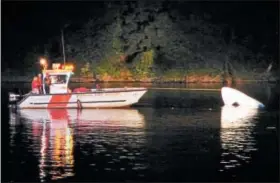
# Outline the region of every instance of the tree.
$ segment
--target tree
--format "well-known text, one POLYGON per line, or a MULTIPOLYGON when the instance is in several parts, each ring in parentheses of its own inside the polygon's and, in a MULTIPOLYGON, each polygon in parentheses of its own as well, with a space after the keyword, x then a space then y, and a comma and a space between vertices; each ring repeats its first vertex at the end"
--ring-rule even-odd
MULTIPOLYGON (((88 63, 94 72, 116 75, 120 74, 120 70, 129 68, 137 73, 149 73, 156 68, 162 71, 172 69, 181 68, 188 70, 199 68, 213 68, 222 70, 226 62, 234 66, 233 62, 240 60, 244 57, 245 53, 249 53, 248 49, 235 44, 234 35, 228 36, 232 39, 229 42, 223 38, 223 34, 224 26, 217 26, 209 23, 202 17, 208 17, 190 13, 187 17, 176 10, 172 9, 172 6, 180 6, 180 2, 178 5, 162 1, 143 1, 125 2, 121 2, 105 2, 104 14, 102 18, 93 18, 84 25, 81 30, 74 32, 68 36, 66 50, 68 55, 76 60, 83 68, 88 63), (146 63, 149 54, 152 55, 146 63)), ((254 56, 250 53, 250 57, 254 56)))

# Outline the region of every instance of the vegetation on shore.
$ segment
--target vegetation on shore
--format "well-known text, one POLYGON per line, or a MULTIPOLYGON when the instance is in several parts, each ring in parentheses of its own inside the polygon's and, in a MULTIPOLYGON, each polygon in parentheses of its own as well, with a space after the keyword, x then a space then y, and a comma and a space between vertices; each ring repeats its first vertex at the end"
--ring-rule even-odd
MULTIPOLYGON (((161 2, 136 1, 124 4, 120 4, 109 2, 105 4, 102 18, 94 18, 90 20, 78 31, 65 33, 67 61, 74 62, 76 77, 98 79, 101 81, 131 81, 154 82, 222 82, 226 80, 242 81, 243 80, 276 80, 273 76, 274 66, 267 71, 269 64, 274 62, 273 59, 266 56, 260 53, 254 53, 248 48, 250 43, 249 38, 238 38, 234 36, 234 31, 226 27, 219 26, 209 23, 207 16, 201 15, 191 14, 187 17, 181 15, 179 11, 174 11, 172 7, 161 2)), ((63 60, 61 57, 53 57, 49 46, 46 46, 45 56, 54 62, 63 60)), ((31 65, 38 53, 32 51, 24 61, 27 65, 31 65)))
MULTIPOLYGON (((268 82, 275 82, 279 81, 279 78, 275 77, 270 73, 265 72, 261 74, 257 72, 257 75, 248 75, 248 73, 241 73, 233 78, 230 76, 225 76, 218 70, 212 70, 211 72, 207 72, 210 70, 194 70, 185 74, 186 72, 181 71, 175 70, 170 70, 165 73, 162 76, 150 78, 146 77, 139 78, 139 76, 134 78, 130 71, 127 71, 127 73, 120 73, 121 77, 113 77, 108 75, 104 75, 101 77, 97 75, 97 77, 92 77, 92 74, 84 75, 75 75, 71 78, 71 82, 81 83, 94 82, 97 80, 100 82, 141 82, 164 83, 169 82, 174 83, 217 83, 226 82, 230 83, 235 82, 239 83, 244 82, 257 82, 261 81, 268 82)), ((31 82, 33 78, 36 73, 34 72, 30 72, 23 75, 15 74, 10 74, 14 72, 8 72, 10 73, 4 72, 6 73, 2 73, 1 82, 31 82)))

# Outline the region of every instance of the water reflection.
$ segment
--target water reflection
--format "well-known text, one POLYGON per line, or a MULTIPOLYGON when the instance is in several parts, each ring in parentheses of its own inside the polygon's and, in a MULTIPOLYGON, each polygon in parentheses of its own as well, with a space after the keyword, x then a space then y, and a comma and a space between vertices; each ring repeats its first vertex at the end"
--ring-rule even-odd
MULTIPOLYGON (((143 127, 145 126, 144 117, 136 110, 113 109, 91 110, 63 110, 57 109, 55 110, 22 110, 20 113, 22 118, 28 121, 28 123, 32 123, 32 135, 34 140, 40 140, 40 149, 38 152, 40 158, 39 163, 40 177, 41 181, 53 180, 70 177, 73 177, 76 173, 81 174, 78 170, 74 170, 74 164, 79 166, 81 159, 86 159, 86 166, 90 166, 94 167, 99 159, 106 157, 107 159, 111 157, 113 159, 105 161, 108 165, 104 169, 109 171, 113 170, 111 166, 130 159, 131 166, 136 170, 144 167, 140 162, 132 163, 136 156, 140 156, 138 149, 142 147, 144 141, 143 134, 143 127), (78 157, 74 157, 74 146, 78 143, 78 157)), ((123 172, 127 165, 121 164, 124 166, 118 169, 123 172)), ((36 153, 35 146, 33 152, 36 153)), ((101 168, 100 164, 98 167, 101 168)))
POLYGON ((231 169, 241 165, 250 161, 251 157, 250 157, 252 152, 257 150, 256 147, 256 141, 252 135, 256 123, 255 119, 258 112, 258 109, 251 109, 243 107, 223 106, 221 113, 221 135, 220 133, 221 141, 221 146, 223 151, 220 163, 222 167, 220 171, 222 171, 225 169, 231 169))
POLYGON ((73 121, 77 121, 76 125, 80 126, 78 127, 86 126, 91 129, 95 128, 103 128, 107 129, 120 128, 144 128, 145 126, 144 116, 137 111, 139 110, 127 109, 103 109, 93 110, 87 109, 80 111, 76 111, 76 115, 74 112, 69 114, 69 118, 73 121))
POLYGON ((24 110, 20 112, 22 117, 28 120, 32 123, 32 136, 36 139, 40 139, 40 158, 39 163, 40 177, 41 181, 45 181, 48 179, 54 180, 74 175, 73 170, 74 165, 73 148, 74 143, 73 138, 73 133, 69 126, 68 110, 24 110))
MULTIPOLYGON (((75 125, 75 130, 77 146, 76 147, 78 154, 75 158, 75 165, 78 167, 84 167, 76 169, 76 176, 78 180, 91 181, 108 180, 108 181, 125 179, 130 176, 135 177, 141 177, 147 166, 144 153, 146 142, 146 135, 144 129, 146 125, 144 116, 136 110, 132 109, 107 109, 103 110, 82 110, 81 113, 78 113, 75 125)), ((74 120, 74 119, 70 114, 70 118, 74 120)))
POLYGON ((10 130, 9 128, 10 132, 10 144, 14 144, 14 137, 16 133, 16 127, 15 129, 16 124, 20 123, 19 122, 19 118, 17 118, 16 114, 11 112, 10 111, 10 116, 9 120, 10 118, 9 124, 10 122, 10 130))
MULTIPOLYGON (((136 181, 201 181, 240 181, 265 180, 269 177, 275 181, 279 168, 276 164, 278 155, 276 135, 275 131, 266 130, 267 126, 275 126, 280 115, 264 112, 257 120, 255 112, 249 113, 244 109, 224 107, 222 111, 220 107, 223 103, 218 92, 202 92, 198 91, 186 92, 150 90, 140 102, 145 105, 145 99, 148 104, 163 103, 163 107, 138 107, 139 111, 131 109, 125 110, 121 109, 111 110, 83 110, 79 112, 75 110, 60 111, 57 115, 45 110, 32 110, 21 117, 15 113, 11 118, 9 127, 3 129, 10 129, 12 135, 11 139, 6 139, 10 144, 3 147, 9 151, 3 161, 9 165, 5 167, 6 180, 11 182, 38 182, 40 173, 43 181, 50 181, 58 177, 66 177, 65 182, 82 182, 121 181, 127 180, 136 181), (247 159, 256 155, 252 152, 258 148, 257 156, 262 158, 247 159), (50 122, 54 114, 57 123, 50 122), (71 177, 64 172, 75 173, 71 177), (253 138, 254 133, 258 133, 258 137, 253 138), (248 169, 246 162, 250 161, 248 169), (260 170, 262 174, 255 175, 260 170), (241 164, 240 168, 233 168, 241 164), (220 168, 224 172, 219 172, 220 168)), ((262 88, 253 88, 246 84, 249 96, 255 97, 265 103, 262 88)), ((271 90, 272 94, 270 98, 271 102, 275 102, 275 107, 279 106, 275 90, 271 90)))

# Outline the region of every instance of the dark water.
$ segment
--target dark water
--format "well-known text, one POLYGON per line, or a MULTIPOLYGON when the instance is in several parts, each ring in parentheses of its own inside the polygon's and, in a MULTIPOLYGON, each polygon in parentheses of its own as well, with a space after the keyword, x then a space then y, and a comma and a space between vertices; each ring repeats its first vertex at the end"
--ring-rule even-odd
MULTIPOLYGON (((215 91, 154 90, 150 90, 141 100, 139 104, 129 109, 91 110, 83 110, 79 112, 75 110, 36 110, 19 113, 9 113, 3 106, 5 102, 2 97, 2 181, 28 182, 41 181, 74 181, 78 182, 89 181, 255 181, 279 181, 279 143, 278 139, 279 103, 279 87, 273 85, 255 84, 254 85, 238 86, 238 88, 268 105, 267 109, 260 111, 222 107, 223 103, 219 92, 215 91)), ((2 87, 2 94, 16 87, 27 90, 26 86, 22 86, 18 84, 9 84, 2 87)), ((192 88, 220 88, 220 85, 191 85, 192 88)), ((184 88, 184 85, 168 85, 156 87, 177 87, 184 88)), ((121 84, 113 84, 117 87, 121 84)))

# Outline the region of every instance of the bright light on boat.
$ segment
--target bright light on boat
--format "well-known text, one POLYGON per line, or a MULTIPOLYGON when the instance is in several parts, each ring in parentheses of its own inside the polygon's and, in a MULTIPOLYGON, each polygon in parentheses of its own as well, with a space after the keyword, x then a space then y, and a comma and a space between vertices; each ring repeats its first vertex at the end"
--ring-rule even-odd
POLYGON ((74 68, 75 67, 71 64, 66 64, 68 65, 64 65, 63 68, 64 70, 68 70, 72 71, 74 68))
POLYGON ((44 66, 47 64, 47 60, 44 58, 40 58, 40 63, 43 67, 44 66))
POLYGON ((59 63, 53 63, 52 66, 53 70, 56 70, 60 68, 61 64, 59 63))

